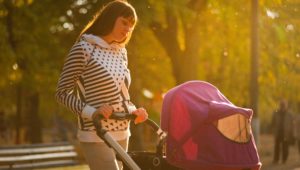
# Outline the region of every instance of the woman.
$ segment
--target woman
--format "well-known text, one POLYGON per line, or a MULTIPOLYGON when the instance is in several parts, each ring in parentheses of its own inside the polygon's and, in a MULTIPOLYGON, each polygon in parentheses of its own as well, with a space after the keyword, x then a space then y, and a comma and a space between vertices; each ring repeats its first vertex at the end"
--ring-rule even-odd
POLYGON ((129 123, 126 119, 118 121, 109 119, 110 115, 114 112, 125 112, 137 115, 134 123, 139 123, 144 121, 148 118, 148 114, 144 108, 136 108, 130 101, 128 90, 131 80, 129 71, 127 67, 127 54, 124 46, 128 42, 137 21, 135 9, 128 3, 123 1, 113 1, 104 6, 89 24, 84 28, 77 41, 73 46, 64 64, 63 69, 58 84, 56 95, 58 101, 73 111, 77 115, 79 128, 77 135, 82 147, 84 154, 91 170, 102 169, 108 170, 122 169, 122 164, 116 161, 115 153, 96 134, 92 121, 94 117, 100 114, 105 118, 102 122, 102 127, 109 131, 113 138, 127 151, 129 135, 129 123))

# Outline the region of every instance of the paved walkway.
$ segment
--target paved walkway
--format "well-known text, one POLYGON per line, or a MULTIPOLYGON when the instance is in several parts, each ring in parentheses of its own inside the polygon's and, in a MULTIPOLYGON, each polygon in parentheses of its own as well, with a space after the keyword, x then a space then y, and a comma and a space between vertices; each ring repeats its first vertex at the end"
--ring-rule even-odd
POLYGON ((78 165, 76 166, 62 167, 52 168, 40 169, 36 169, 39 170, 90 170, 88 166, 86 165, 78 165))

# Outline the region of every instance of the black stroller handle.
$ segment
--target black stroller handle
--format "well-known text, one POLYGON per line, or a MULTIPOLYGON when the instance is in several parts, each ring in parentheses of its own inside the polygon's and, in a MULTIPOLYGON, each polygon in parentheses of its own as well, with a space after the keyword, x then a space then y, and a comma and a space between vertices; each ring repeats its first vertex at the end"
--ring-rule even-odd
MULTIPOLYGON (((102 129, 101 120, 104 119, 103 115, 99 115, 101 114, 95 116, 93 120, 94 127, 95 125, 97 135, 104 141, 107 145, 115 150, 117 154, 126 165, 132 170, 141 170, 141 169, 134 161, 118 143, 112 137, 105 129, 102 129)), ((113 113, 110 117, 110 119, 123 120, 129 119, 133 119, 135 118, 134 116, 136 115, 131 115, 124 113, 113 113)))
MULTIPOLYGON (((101 120, 106 118, 101 114, 99 114, 97 115, 93 118, 93 125, 95 126, 97 134, 102 140, 103 138, 104 135, 107 131, 103 129, 102 128, 101 120)), ((127 113, 119 112, 114 112, 114 113, 110 115, 109 119, 120 120, 134 120, 136 117, 136 115, 127 113)))
MULTIPOLYGON (((167 134, 163 131, 161 129, 158 124, 157 124, 152 120, 148 118, 148 119, 141 123, 144 123, 151 127, 156 133, 160 139, 160 141, 158 145, 157 146, 157 153, 160 155, 162 155, 162 148, 165 141, 166 135, 167 134)), ((136 116, 137 117, 135 114, 131 114, 124 112, 114 112, 109 118, 109 119, 122 120, 135 120, 136 116)), ((102 129, 101 120, 104 119, 104 116, 100 114, 93 119, 93 123, 96 129, 98 136, 102 137, 106 132, 107 131, 102 129)))
MULTIPOLYGON (((152 119, 148 119, 142 122, 151 127, 152 130, 154 130, 160 139, 156 147, 156 152, 138 151, 137 152, 133 151, 126 153, 112 137, 107 132, 107 130, 103 129, 101 124, 101 120, 106 118, 104 116, 99 114, 94 117, 93 122, 96 129, 97 134, 107 145, 115 150, 118 156, 127 166, 124 167, 124 170, 129 170, 147 169, 160 170, 165 168, 163 167, 168 167, 165 169, 169 169, 170 167, 165 159, 164 148, 164 142, 165 144, 167 134, 163 131, 161 129, 152 119), (150 168, 144 168, 148 166, 150 168)), ((134 114, 115 112, 108 119, 121 120, 135 120, 137 116, 134 114)), ((179 170, 177 169, 171 168, 173 170, 179 170)))
MULTIPOLYGON (((123 112, 114 112, 114 113, 110 115, 109 119, 122 120, 134 120, 136 117, 136 115, 123 112)), ((104 119, 104 116, 102 114, 98 114, 93 120, 95 125, 96 122, 94 121, 98 121, 104 119)))
POLYGON ((110 119, 121 120, 134 120, 137 116, 134 114, 124 113, 120 112, 116 112, 114 113, 109 117, 110 119))
MULTIPOLYGON (((109 119, 120 120, 135 120, 135 118, 138 117, 134 114, 131 114, 123 112, 114 112, 109 118, 109 119)), ((165 135, 158 125, 152 120, 150 119, 148 119, 143 122, 144 123, 145 123, 151 127, 159 136, 161 138, 165 137, 165 135)), ((104 119, 104 116, 100 114, 96 116, 93 121, 94 125, 97 128, 95 129, 100 129, 102 128, 100 123, 98 122, 103 119, 104 119)))

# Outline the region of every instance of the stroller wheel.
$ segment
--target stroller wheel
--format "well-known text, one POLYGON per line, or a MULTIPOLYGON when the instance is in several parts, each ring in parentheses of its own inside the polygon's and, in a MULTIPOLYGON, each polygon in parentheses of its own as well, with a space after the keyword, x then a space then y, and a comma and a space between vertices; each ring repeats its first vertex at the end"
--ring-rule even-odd
MULTIPOLYGON (((135 152, 130 152, 128 153, 130 156, 137 164, 142 170, 181 170, 177 167, 175 167, 171 165, 167 162, 165 157, 162 157, 156 154, 156 153, 140 151, 133 151, 135 152)), ((124 170, 129 170, 129 168, 125 166, 124 165, 124 170)))
MULTIPOLYGON (((161 160, 156 154, 156 153, 140 151, 136 151, 134 152, 130 152, 128 153, 130 156, 137 164, 142 170, 160 170, 161 168, 161 160)), ((125 165, 124 170, 127 170, 127 168, 125 165)))
POLYGON ((155 156, 152 160, 152 165, 156 167, 160 166, 161 162, 160 158, 156 157, 155 156))

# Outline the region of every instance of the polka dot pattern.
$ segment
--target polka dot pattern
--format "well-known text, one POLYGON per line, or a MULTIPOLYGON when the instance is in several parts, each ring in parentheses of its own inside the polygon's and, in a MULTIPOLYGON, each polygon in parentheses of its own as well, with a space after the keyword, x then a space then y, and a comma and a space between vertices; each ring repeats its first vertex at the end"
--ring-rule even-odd
MULTIPOLYGON (((127 67, 127 63, 126 50, 124 49, 105 48, 98 46, 96 46, 95 50, 93 50, 93 54, 90 58, 94 61, 96 61, 95 64, 100 66, 108 73, 110 78, 113 79, 114 85, 120 93, 119 100, 122 101, 126 99, 129 99, 128 88, 128 84, 125 83, 125 78, 127 82, 129 78, 130 79, 129 71, 127 67), (125 94, 123 94, 124 92, 124 88, 128 90, 125 90, 125 94)), ((127 130, 129 122, 126 120, 119 121, 109 119, 107 120, 102 120, 102 126, 105 130, 112 131, 116 131, 127 130)), ((110 104, 113 106, 114 112, 126 112, 126 108, 124 108, 124 106, 122 102, 117 102, 119 103, 110 104)), ((92 49, 87 49, 91 52, 92 49)))
POLYGON ((127 73, 128 74, 129 73, 127 67, 127 62, 126 57, 123 57, 127 54, 120 49, 108 49, 100 47, 95 50, 93 58, 94 57, 95 58, 97 62, 109 72, 119 90, 121 89, 121 86, 125 79, 127 73))
MULTIPOLYGON (((87 105, 97 109, 103 104, 109 103, 113 108, 115 112, 128 112, 133 109, 129 106, 130 100, 128 90, 130 83, 130 73, 127 67, 127 58, 126 49, 121 46, 116 46, 110 45, 100 38, 96 36, 88 35, 84 36, 77 42, 76 42, 70 51, 66 61, 62 75, 62 79, 60 80, 59 93, 60 100, 74 112, 79 115, 78 126, 81 131, 92 131, 96 130, 90 117, 84 117, 86 113, 82 112, 84 108, 87 105), (68 92, 77 88, 78 96, 68 92)), ((109 131, 123 131, 128 129, 128 121, 113 120, 109 119, 101 121, 103 128, 109 131)))

